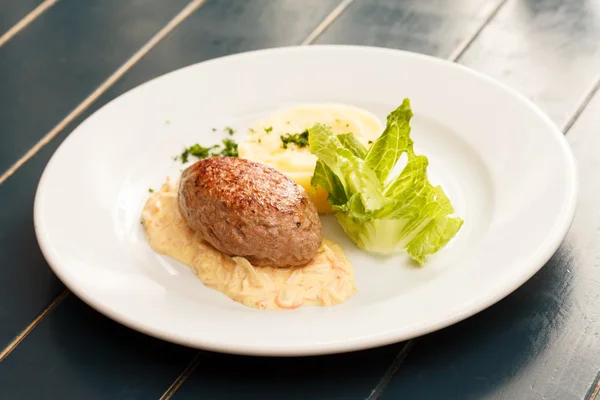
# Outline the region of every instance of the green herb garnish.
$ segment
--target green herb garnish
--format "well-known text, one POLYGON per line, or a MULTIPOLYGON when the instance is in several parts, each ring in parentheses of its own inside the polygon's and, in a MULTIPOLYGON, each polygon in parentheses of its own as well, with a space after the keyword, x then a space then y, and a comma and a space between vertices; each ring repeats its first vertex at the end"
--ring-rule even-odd
POLYGON ((151 188, 148 189, 149 193, 153 193, 155 191, 151 188))
POLYGON ((309 134, 308 130, 303 131, 305 132, 300 133, 290 134, 288 133, 280 136, 282 143, 283 149, 287 149, 289 144, 294 144, 300 148, 307 147, 309 143, 308 138, 309 138, 309 134))
POLYGON ((225 157, 227 156, 234 157, 238 157, 238 145, 235 141, 228 139, 224 139, 223 142, 224 149, 219 153, 214 153, 211 155, 216 156, 221 156, 225 157))
POLYGON ((228 139, 224 139, 221 145, 215 145, 210 147, 206 147, 196 144, 184 149, 181 155, 173 157, 174 161, 180 159, 183 164, 187 163, 189 159, 189 156, 193 156, 199 159, 203 159, 211 157, 216 157, 220 156, 227 157, 238 157, 238 144, 234 140, 228 139))
POLYGON ((186 163, 190 155, 197 157, 198 159, 202 159, 206 158, 210 156, 210 150, 220 147, 217 145, 210 147, 203 147, 198 144, 194 145, 184 149, 180 156, 182 163, 186 163))
POLYGON ((224 130, 230 135, 234 135, 236 131, 233 128, 229 127, 225 127, 224 130))
POLYGON ((264 128, 265 131, 268 135, 273 129, 273 128, 271 125, 270 127, 264 128))

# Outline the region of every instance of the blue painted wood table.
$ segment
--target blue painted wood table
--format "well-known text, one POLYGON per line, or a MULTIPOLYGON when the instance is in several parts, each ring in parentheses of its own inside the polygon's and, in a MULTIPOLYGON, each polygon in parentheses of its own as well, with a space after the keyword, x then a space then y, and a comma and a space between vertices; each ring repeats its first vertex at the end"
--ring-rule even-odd
POLYGON ((600 399, 600 92, 600 0, 57 0, 0 0, 0 399, 367 399, 600 399), (574 223, 562 246, 545 267, 521 288, 494 306, 461 323, 428 336, 372 350, 322 357, 276 359, 223 355, 176 346, 136 333, 98 314, 65 289, 42 257, 33 231, 32 210, 35 189, 48 158, 79 123, 105 103, 142 82, 181 67, 223 55, 262 48, 314 43, 361 44, 403 49, 449 59, 495 77, 525 94, 541 107, 566 134, 576 156, 581 176, 580 198, 574 223))

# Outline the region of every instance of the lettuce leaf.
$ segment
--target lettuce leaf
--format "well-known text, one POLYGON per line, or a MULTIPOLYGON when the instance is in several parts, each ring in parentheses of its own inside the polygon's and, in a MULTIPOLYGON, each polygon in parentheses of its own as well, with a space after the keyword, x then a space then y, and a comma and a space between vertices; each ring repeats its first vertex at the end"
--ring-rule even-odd
POLYGON ((355 136, 351 133, 346 133, 344 134, 338 134, 337 137, 341 144, 346 148, 352 152, 353 154, 361 159, 364 159, 367 153, 366 149, 361 142, 357 140, 355 136))
POLYGON ((350 199, 353 195, 357 194, 363 207, 368 210, 374 211, 381 208, 384 204, 385 199, 380 189, 380 183, 376 175, 366 164, 364 160, 357 156, 350 150, 344 146, 337 136, 333 134, 330 128, 322 124, 317 124, 309 130, 309 140, 311 152, 316 155, 321 164, 320 169, 325 171, 325 175, 319 171, 319 175, 314 174, 311 183, 315 188, 317 184, 327 191, 326 186, 331 186, 331 182, 321 179, 325 176, 335 175, 341 187, 336 189, 344 191, 346 199, 350 199))
POLYGON ((398 108, 388 115, 386 128, 382 134, 372 146, 366 156, 366 164, 374 171, 381 182, 385 181, 403 153, 408 152, 413 153, 413 142, 410 136, 411 129, 409 124, 413 114, 411 109, 409 100, 406 98, 398 108))
POLYGON ((455 210, 441 187, 432 185, 427 178, 428 159, 424 156, 414 154, 410 123, 413 115, 409 100, 405 99, 402 104, 387 117, 387 124, 383 133, 368 150, 350 133, 335 136, 329 127, 318 123, 309 130, 309 143, 311 152, 317 156, 318 160, 311 182, 313 187, 320 186, 329 193, 328 199, 339 223, 351 239, 361 248, 372 252, 387 253, 404 248, 416 262, 422 265, 428 255, 436 253, 456 235, 463 223, 462 218, 450 216, 455 210), (407 157, 407 164, 397 176, 390 176, 403 154, 407 157))

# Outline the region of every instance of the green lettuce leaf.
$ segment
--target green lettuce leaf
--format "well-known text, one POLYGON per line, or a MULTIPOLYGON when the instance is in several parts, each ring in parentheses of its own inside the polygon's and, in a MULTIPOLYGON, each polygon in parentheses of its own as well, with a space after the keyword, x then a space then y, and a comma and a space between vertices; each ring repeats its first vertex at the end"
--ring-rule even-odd
POLYGON ((410 120, 413 116, 409 100, 405 99, 402 104, 388 116, 385 130, 368 151, 351 133, 334 135, 329 127, 319 124, 308 130, 310 150, 318 159, 312 181, 313 187, 320 186, 329 193, 328 200, 336 214, 336 218, 349 237, 361 248, 372 252, 387 253, 404 248, 416 262, 422 265, 428 255, 436 253, 454 237, 463 224, 462 218, 450 216, 455 210, 441 187, 431 185, 427 176, 428 159, 424 156, 415 154, 410 136, 410 120), (404 153, 407 158, 407 164, 397 176, 390 175, 404 153))
POLYGON ((382 134, 375 142, 369 150, 365 160, 369 168, 374 171, 381 182, 385 182, 389 174, 397 163, 403 153, 413 151, 413 142, 410 136, 411 128, 409 124, 413 114, 411 109, 409 100, 406 98, 398 108, 388 115, 386 128, 382 134))
POLYGON ((325 165, 330 170, 325 173, 314 174, 311 183, 313 187, 319 185, 325 189, 331 182, 327 177, 334 175, 338 178, 338 182, 341 186, 347 199, 351 198, 354 194, 358 194, 363 207, 368 210, 378 210, 384 205, 385 199, 380 189, 380 183, 375 173, 367 167, 365 161, 358 157, 350 150, 343 146, 337 136, 333 134, 330 128, 321 124, 317 124, 309 130, 309 142, 312 153, 316 155, 321 163, 321 170, 325 165))
POLYGON ((348 201, 344 187, 337 176, 323 162, 318 160, 311 181, 311 185, 315 191, 319 185, 328 193, 328 202, 333 205, 340 205, 344 204, 348 201))
POLYGON ((361 142, 357 140, 355 136, 351 133, 346 133, 344 134, 338 134, 337 137, 340 142, 346 149, 350 150, 353 154, 361 159, 364 159, 367 153, 366 149, 361 142))
POLYGON ((410 256, 422 265, 425 261, 426 255, 435 253, 449 242, 457 233, 463 224, 463 219, 456 217, 449 217, 445 216, 431 220, 427 226, 419 232, 419 234, 408 244, 407 249, 410 256))

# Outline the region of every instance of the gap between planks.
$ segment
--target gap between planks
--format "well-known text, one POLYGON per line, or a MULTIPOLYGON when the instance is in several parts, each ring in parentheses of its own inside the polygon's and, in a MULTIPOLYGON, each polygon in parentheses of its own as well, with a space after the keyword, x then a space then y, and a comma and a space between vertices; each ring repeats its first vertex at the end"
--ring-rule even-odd
POLYGON ((586 400, 600 400, 600 397, 597 396, 600 394, 600 370, 591 386, 587 396, 586 395, 586 400))
POLYGON ((192 360, 184 370, 175 380, 171 385, 160 398, 159 400, 170 400, 172 397, 178 390, 187 379, 196 369, 206 355, 205 351, 198 351, 195 356, 192 360))
POLYGON ((0 185, 4 182, 54 138, 71 122, 90 106, 141 59, 157 44, 177 27, 182 22, 200 7, 206 0, 193 0, 146 43, 130 58, 122 65, 81 103, 74 109, 58 124, 32 147, 29 151, 7 170, 0 178, 0 185))
POLYGON ((37 18, 56 3, 59 0, 45 0, 19 21, 0 37, 0 48, 7 42, 24 29, 28 26, 37 18))
POLYGON ((66 289, 52 301, 27 327, 10 342, 0 354, 0 362, 2 362, 29 334, 41 321, 44 317, 58 305, 71 292, 67 289, 66 289))
POLYGON ((379 398, 387 388, 392 379, 395 375, 413 347, 416 345, 417 339, 411 339, 406 342, 400 351, 396 356, 376 386, 371 392, 366 400, 375 400, 379 398))

